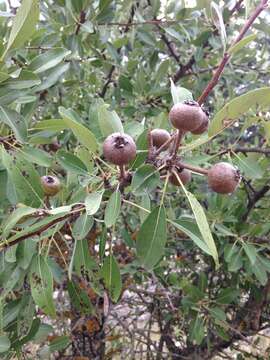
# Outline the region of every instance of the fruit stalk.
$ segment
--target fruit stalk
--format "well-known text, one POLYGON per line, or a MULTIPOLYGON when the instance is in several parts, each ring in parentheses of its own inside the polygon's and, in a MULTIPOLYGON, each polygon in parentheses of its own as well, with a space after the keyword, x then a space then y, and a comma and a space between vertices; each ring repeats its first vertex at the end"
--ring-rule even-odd
POLYGON ((203 175, 207 175, 208 173, 208 169, 206 169, 199 167, 184 163, 179 163, 178 165, 179 167, 187 169, 192 171, 203 175))
MULTIPOLYGON (((210 93, 217 84, 222 73, 231 56, 230 52, 225 52, 223 57, 217 69, 212 78, 197 101, 200 105, 203 104, 206 99, 210 93)), ((241 30, 239 34, 236 38, 232 45, 233 46, 242 40, 244 36, 248 30, 262 11, 268 7, 268 0, 261 0, 260 4, 257 7, 251 15, 241 30)))

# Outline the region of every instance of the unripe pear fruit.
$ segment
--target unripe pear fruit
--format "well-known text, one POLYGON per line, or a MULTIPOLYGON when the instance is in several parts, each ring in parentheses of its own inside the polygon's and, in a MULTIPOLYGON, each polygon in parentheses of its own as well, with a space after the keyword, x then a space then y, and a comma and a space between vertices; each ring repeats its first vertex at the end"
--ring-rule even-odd
MULTIPOLYGON (((189 170, 185 169, 178 170, 178 168, 176 171, 178 175, 178 176, 184 185, 191 181, 191 172, 189 170)), ((169 178, 169 182, 174 185, 177 186, 181 186, 181 185, 178 180, 178 179, 174 173, 172 173, 169 178)))
POLYGON ((186 102, 180 103, 175 104, 171 109, 169 114, 169 118, 171 122, 174 127, 180 130, 187 131, 193 131, 200 127, 205 117, 205 113, 197 102, 188 100, 186 102))
POLYGON ((203 119, 201 125, 197 128, 195 130, 191 131, 192 133, 192 134, 196 135, 200 135, 207 131, 208 130, 209 122, 208 115, 205 111, 204 114, 203 119))
MULTIPOLYGON (((171 138, 171 137, 168 131, 165 131, 167 130, 156 128, 158 129, 154 129, 151 131, 151 135, 153 144, 154 147, 159 148, 171 138)), ((170 145, 171 144, 167 144, 166 147, 164 147, 163 151, 167 150, 170 145)))
POLYGON ((238 185, 240 181, 241 176, 240 175, 239 170, 230 164, 225 162, 221 162, 214 165, 209 169, 208 174, 208 184, 211 189, 217 193, 226 194, 234 192, 238 185))
POLYGON ((59 179, 55 176, 47 175, 49 176, 42 176, 41 179, 41 184, 45 195, 49 196, 53 196, 57 194, 60 190, 61 188, 61 184, 59 179))
POLYGON ((106 138, 103 144, 103 153, 106 160, 114 164, 119 166, 128 164, 131 161, 136 157, 136 145, 132 137, 127 134, 117 133, 113 133, 106 138))

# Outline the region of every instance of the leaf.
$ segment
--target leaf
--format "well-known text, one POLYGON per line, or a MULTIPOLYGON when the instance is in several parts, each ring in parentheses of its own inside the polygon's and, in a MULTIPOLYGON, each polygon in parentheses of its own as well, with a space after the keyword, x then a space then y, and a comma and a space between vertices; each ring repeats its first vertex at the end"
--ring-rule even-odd
POLYGON ((99 191, 97 192, 89 193, 85 199, 85 205, 86 211, 88 215, 94 215, 99 209, 101 204, 102 198, 104 191, 99 191))
POLYGON ((229 288, 225 288, 227 289, 221 289, 217 297, 216 302, 222 304, 229 304, 234 301, 236 300, 239 295, 239 291, 235 289, 229 288))
POLYGON ((32 163, 34 163, 40 166, 45 167, 50 167, 52 164, 53 159, 52 158, 49 153, 43 150, 29 146, 24 146, 21 150, 22 156, 27 160, 32 163))
POLYGON ((25 42, 30 40, 31 37, 35 30, 35 27, 38 21, 39 17, 39 7, 38 0, 23 0, 19 8, 13 21, 12 27, 6 49, 1 59, 3 60, 7 53, 10 49, 22 46, 25 42))
POLYGON ((67 288, 70 299, 72 306, 82 314, 88 315, 89 314, 93 313, 93 307, 90 300, 88 293, 85 292, 79 285, 72 281, 68 280, 67 283, 67 288))
POLYGON ((227 52, 232 55, 239 51, 240 50, 244 47, 251 42, 256 39, 257 35, 256 34, 252 34, 245 37, 240 41, 234 45, 229 48, 227 52))
POLYGON ((89 271, 96 267, 94 260, 91 258, 89 250, 88 240, 86 239, 79 240, 75 239, 75 242, 72 257, 69 265, 68 274, 69 279, 71 279, 72 275, 72 271, 74 267, 76 275, 81 276, 85 279, 89 279, 89 271))
POLYGON ((108 228, 104 227, 101 234, 99 241, 99 257, 102 262, 105 252, 107 236, 107 229, 108 228))
POLYGON ((0 335, 0 353, 3 353, 8 351, 11 345, 11 343, 7 335, 0 335))
POLYGON ((242 173, 246 176, 251 178, 252 179, 258 179, 263 177, 264 172, 258 163, 259 162, 250 155, 246 156, 242 155, 240 156, 232 151, 235 157, 235 161, 241 172, 242 173))
POLYGON ((20 114, 15 111, 5 107, 1 106, 0 107, 0 120, 10 127, 14 133, 17 140, 23 143, 27 140, 27 128, 24 120, 20 114))
POLYGON ((116 260, 113 255, 111 255, 106 257, 103 263, 103 266, 101 270, 101 273, 103 277, 105 285, 108 290, 110 294, 110 296, 113 302, 116 302, 121 294, 122 284, 120 272, 118 264, 116 260))
POLYGON ((192 341, 199 345, 201 344, 203 340, 205 335, 204 336, 205 331, 204 322, 202 318, 201 318, 199 314, 198 313, 195 320, 192 320, 190 327, 189 332, 190 341, 192 341))
POLYGON ((117 132, 123 133, 124 131, 122 123, 119 117, 115 111, 108 111, 108 104, 103 103, 102 105, 98 105, 96 111, 97 109, 97 116, 100 129, 103 136, 106 137, 112 133, 117 132))
POLYGON ((140 167, 135 173, 132 179, 132 183, 131 186, 132 190, 130 190, 136 194, 138 194, 142 195, 146 193, 147 193, 156 187, 160 180, 159 172, 157 170, 154 166, 149 164, 145 164, 140 167))
POLYGON ((93 226, 94 222, 93 218, 84 213, 77 218, 74 224, 72 229, 72 233, 73 237, 77 240, 81 240, 85 238, 93 226))
POLYGON ((37 305, 45 314, 55 318, 56 314, 55 309, 53 301, 53 277, 50 268, 47 263, 45 258, 39 255, 36 255, 33 260, 31 265, 30 272, 30 281, 31 293, 34 300, 37 305))
POLYGON ((52 340, 49 345, 50 352, 60 351, 66 348, 70 343, 70 338, 67 336, 58 336, 52 340))
POLYGON ((78 157, 74 155, 70 152, 67 152, 63 150, 59 150, 56 155, 56 158, 59 164, 68 172, 74 173, 78 175, 88 175, 88 173, 87 169, 85 165, 78 157))
POLYGON ((262 286, 265 286, 268 280, 268 278, 267 274, 266 269, 263 264, 259 261, 256 261, 255 265, 252 267, 252 271, 262 286))
POLYGON ((164 253, 165 246, 167 238, 166 229, 166 218, 164 206, 160 206, 155 208, 148 216, 142 225, 137 236, 136 247, 137 255, 141 263, 149 270, 151 270, 161 258, 164 253))
POLYGON ((175 85, 172 79, 170 79, 171 85, 171 94, 173 99, 173 103, 176 104, 180 102, 184 102, 186 100, 193 100, 193 98, 192 93, 188 90, 182 87, 176 86, 175 85))
POLYGON ((11 156, 2 148, 2 158, 3 164, 6 168, 8 172, 9 179, 12 183, 14 185, 18 202, 24 203, 26 205, 34 207, 38 207, 42 204, 43 194, 43 190, 41 186, 40 177, 33 165, 28 162, 24 159, 17 153, 15 158, 11 156))
POLYGON ((223 107, 215 116, 210 125, 208 133, 210 137, 214 136, 223 130, 227 126, 226 123, 229 122, 233 123, 233 121, 237 119, 244 114, 254 106, 263 108, 269 106, 270 102, 270 87, 266 87, 254 90, 253 90, 243 95, 237 97, 232 100, 223 107))
POLYGON ((186 190, 184 186, 180 180, 180 183, 187 197, 193 212, 195 218, 203 238, 215 263, 217 269, 219 266, 219 262, 217 250, 207 219, 203 209, 199 202, 193 194, 186 190))
POLYGON ((70 63, 60 63, 59 65, 54 68, 51 69, 46 72, 43 77, 42 80, 41 84, 36 87, 35 86, 35 91, 38 92, 40 92, 49 88, 55 84, 56 84, 60 77, 69 69, 70 65, 70 63))
POLYGON ((15 209, 7 219, 4 224, 2 228, 2 236, 3 238, 7 238, 14 226, 25 216, 33 214, 36 210, 35 208, 27 207, 20 207, 16 209, 15 209))
POLYGON ((62 131, 66 129, 66 124, 64 120, 62 119, 50 119, 48 120, 44 120, 40 121, 36 124, 35 124, 33 129, 36 130, 45 130, 49 131, 58 132, 62 131))
POLYGON ((91 131, 87 128, 81 124, 77 122, 76 117, 76 113, 71 109, 66 109, 60 106, 59 111, 59 112, 66 124, 72 131, 77 138, 79 142, 92 152, 96 152, 97 151, 98 145, 95 137, 91 131))
POLYGON ((59 64, 64 58, 70 54, 71 54, 71 51, 63 48, 55 48, 50 50, 49 50, 37 56, 33 59, 29 65, 28 69, 32 71, 37 74, 41 73, 59 64))
POLYGON ((26 70, 22 70, 19 77, 17 78, 11 78, 4 84, 3 84, 7 89, 18 90, 24 89, 28 89, 36 85, 38 85, 42 82, 38 76, 31 72, 26 70))
POLYGON ((226 38, 227 38, 226 34, 226 30, 225 25, 223 20, 222 11, 219 5, 217 5, 213 0, 211 3, 211 13, 212 19, 215 25, 219 30, 223 47, 223 48, 225 52, 226 46, 226 38))
POLYGON ((119 190, 116 190, 111 196, 109 200, 105 209, 105 213, 104 220, 106 226, 109 227, 115 224, 119 215, 121 207, 121 195, 119 190))
POLYGON ((226 315, 223 309, 222 309, 218 307, 212 307, 214 308, 210 308, 209 311, 212 317, 221 321, 226 321, 226 315))
POLYGON ((254 265, 255 264, 257 255, 257 251, 254 245, 247 243, 243 243, 243 248, 247 256, 248 257, 251 264, 252 265, 254 265))

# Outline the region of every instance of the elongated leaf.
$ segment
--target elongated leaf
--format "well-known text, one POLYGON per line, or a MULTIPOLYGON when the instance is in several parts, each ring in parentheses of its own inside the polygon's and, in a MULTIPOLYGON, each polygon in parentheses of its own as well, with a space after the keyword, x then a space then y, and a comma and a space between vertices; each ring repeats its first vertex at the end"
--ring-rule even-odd
POLYGON ((60 64, 44 73, 41 84, 36 87, 35 86, 35 91, 41 92, 41 91, 49 88, 55 84, 56 84, 60 77, 69 69, 70 65, 70 63, 60 63, 60 64))
POLYGON ((99 209, 101 202, 103 194, 103 191, 97 191, 99 192, 89 193, 85 199, 85 203, 86 211, 88 215, 94 215, 99 209))
POLYGON ((59 163, 66 171, 80 175, 88 175, 88 172, 86 167, 84 163, 76 156, 69 152, 67 152, 63 150, 59 150, 57 153, 56 158, 59 163))
POLYGON ((208 132, 210 136, 214 136, 225 128, 227 123, 233 123, 233 121, 237 119, 244 114, 253 107, 259 107, 264 108, 270 105, 270 87, 265 87, 259 89, 253 90, 245 94, 235 98, 228 103, 217 113, 212 121, 208 132))
POLYGON ((222 11, 219 5, 217 5, 213 0, 211 3, 211 13, 213 21, 215 25, 219 30, 223 47, 223 48, 225 52, 226 46, 226 32, 225 25, 223 20, 222 11))
POLYGON ((160 178, 159 173, 155 167, 149 164, 144 164, 146 165, 141 166, 135 173, 132 179, 132 191, 137 194, 144 194, 151 190, 155 188, 159 182, 160 178))
POLYGON ((165 210, 163 206, 155 208, 148 216, 142 225, 140 229, 137 237, 136 246, 137 254, 143 266, 145 266, 149 270, 153 269, 164 253, 164 250, 167 238, 166 231, 166 219, 165 210))
POLYGON ((86 212, 76 219, 76 220, 72 229, 72 233, 74 238, 77 240, 81 240, 85 238, 91 229, 93 225, 94 221, 92 217, 87 215, 86 212))
POLYGON ((111 133, 118 132, 122 133, 124 132, 123 127, 121 121, 119 117, 115 111, 109 111, 108 108, 108 104, 102 104, 97 106, 97 113, 99 126, 102 134, 105 137, 111 134, 111 133))
POLYGON ((104 221, 106 226, 109 227, 115 224, 119 215, 121 206, 121 196, 119 191, 117 189, 111 196, 107 204, 105 211, 104 221))
POLYGON ((18 47, 24 44, 24 42, 30 40, 31 37, 35 30, 35 27, 38 21, 39 15, 39 7, 38 0, 23 0, 19 8, 13 21, 12 27, 7 46, 2 58, 3 59, 8 51, 12 48, 18 47))
POLYGON ((30 270, 30 279, 31 293, 33 298, 35 302, 44 313, 53 317, 56 315, 55 309, 53 301, 53 277, 50 268, 47 263, 45 258, 41 256, 35 256, 32 262, 30 270))
POLYGON ((53 160, 49 153, 37 148, 32 147, 28 146, 24 146, 21 150, 22 156, 27 160, 32 163, 45 167, 50 167, 52 164, 52 160, 53 160))
POLYGON ((36 85, 39 85, 41 82, 40 78, 35 74, 29 71, 23 70, 22 70, 19 77, 17 78, 11 78, 4 84, 7 89, 17 90, 26 89, 30 88, 36 85))
POLYGON ((228 53, 230 54, 234 54, 240 50, 244 47, 251 42, 256 39, 256 34, 252 34, 250 35, 245 37, 239 42, 228 49, 228 53))
POLYGON ((11 343, 7 335, 0 335, 0 353, 3 353, 8 351, 11 345, 11 343))
POLYGON ((27 139, 27 128, 24 120, 20 114, 15 111, 3 106, 0 106, 0 120, 10 127, 14 133, 17 140, 21 142, 25 142, 27 139))
POLYGON ((59 107, 59 112, 66 124, 68 128, 70 128, 76 137, 77 137, 78 141, 92 152, 96 152, 98 147, 96 139, 92 132, 87 128, 81 124, 77 122, 76 117, 76 112, 75 115, 72 109, 66 109, 62 107, 59 107))
POLYGON ((35 208, 27 207, 22 207, 18 208, 9 216, 4 225, 2 229, 2 236, 3 238, 7 238, 7 237, 14 226, 24 217, 28 215, 33 214, 36 210, 35 208))
POLYGON ((49 119, 51 120, 47 120, 39 121, 36 125, 35 123, 34 129, 37 130, 45 130, 49 131, 58 132, 62 131, 66 129, 66 124, 64 120, 62 119, 49 119))
POLYGON ((183 87, 175 86, 175 85, 171 78, 171 96, 172 94, 173 102, 174 104, 185 101, 186 100, 193 100, 193 97, 191 92, 183 87))
POLYGON ((111 299, 115 302, 118 300, 121 293, 122 285, 121 277, 119 267, 117 262, 113 255, 111 255, 105 258, 101 272, 104 279, 104 282, 106 287, 109 291, 111 299))
POLYGON ((3 163, 7 170, 10 179, 15 188, 16 194, 18 201, 23 203, 26 205, 34 207, 38 207, 42 204, 43 194, 43 190, 41 186, 40 177, 35 169, 32 164, 23 159, 21 155, 16 154, 16 159, 10 155, 2 148, 2 159, 3 163))
POLYGON ((51 68, 56 66, 57 65, 67 56, 71 53, 71 51, 66 49, 60 48, 57 48, 49 50, 47 52, 39 55, 33 59, 29 66, 29 70, 30 70, 37 74, 46 71, 51 68))

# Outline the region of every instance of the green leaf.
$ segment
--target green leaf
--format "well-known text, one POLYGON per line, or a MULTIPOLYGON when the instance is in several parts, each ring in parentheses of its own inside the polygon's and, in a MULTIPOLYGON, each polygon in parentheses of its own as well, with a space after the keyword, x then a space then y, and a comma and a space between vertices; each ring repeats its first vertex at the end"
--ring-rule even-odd
POLYGON ((185 189, 185 188, 181 181, 181 185, 187 197, 193 212, 195 218, 199 228, 202 236, 208 248, 210 253, 214 260, 217 269, 219 266, 219 262, 217 249, 210 229, 205 213, 201 205, 194 195, 185 189))
POLYGON ((71 54, 71 51, 66 49, 60 48, 56 48, 49 50, 44 53, 37 56, 33 59, 28 68, 30 70, 37 74, 46 71, 51 68, 54 67, 60 63, 64 58, 70 54, 71 54))
POLYGON ((122 284, 120 272, 120 270, 117 262, 113 255, 111 255, 106 257, 103 263, 103 266, 101 270, 101 273, 103 277, 105 285, 109 292, 111 297, 112 301, 116 302, 121 294, 122 284))
POLYGON ((88 171, 84 163, 76 156, 69 152, 67 152, 63 150, 59 150, 56 155, 56 158, 59 164, 68 172, 70 172, 79 175, 88 175, 88 171))
POLYGON ((232 55, 239 51, 240 50, 244 47, 251 42, 256 39, 257 35, 256 34, 252 34, 245 37, 240 41, 234 45, 229 48, 227 52, 232 55))
POLYGON ((225 105, 215 116, 210 125, 208 133, 210 137, 214 136, 220 132, 226 127, 227 121, 231 124, 237 119, 244 114, 253 107, 259 108, 264 108, 270 105, 270 87, 265 87, 259 89, 253 90, 245 94, 235 98, 225 105))
POLYGON ((254 266, 252 267, 252 271, 262 286, 265 286, 268 280, 267 272, 265 267, 260 261, 256 261, 254 266))
POLYGON ((71 279, 72 271, 74 266, 75 271, 78 276, 82 276, 86 279, 88 274, 89 276, 89 271, 91 271, 96 266, 94 261, 90 256, 88 240, 86 239, 79 240, 75 239, 75 242, 72 257, 69 266, 68 273, 69 279, 71 279))
POLYGON ((105 191, 99 191, 97 192, 89 193, 85 199, 85 205, 86 211, 88 215, 94 215, 99 209, 101 204, 103 193, 105 191))
POLYGON ((49 153, 43 150, 29 146, 24 146, 21 150, 22 156, 27 160, 32 163, 34 163, 40 166, 45 167, 50 167, 52 164, 52 160, 53 160, 49 153))
POLYGON ((149 270, 151 270, 161 258, 164 253, 165 246, 167 238, 166 229, 166 218, 164 206, 160 206, 155 208, 148 216, 142 225, 140 229, 137 237, 136 246, 137 255, 141 263, 149 270))
POLYGON ((175 85, 171 78, 171 93, 174 105, 175 104, 180 102, 184 102, 186 100, 193 100, 193 97, 191 92, 183 87, 175 86, 175 85))
POLYGON ((45 130, 54 132, 58 132, 62 131, 66 129, 66 124, 64 120, 62 119, 51 119, 49 120, 43 120, 34 125, 33 129, 36 130, 45 130))
POLYGON ((263 177, 264 172, 261 167, 257 160, 252 157, 251 155, 245 156, 241 155, 240 157, 237 153, 233 153, 235 157, 235 161, 240 170, 244 175, 253 179, 258 179, 263 177))
POLYGON ((10 127, 14 133, 17 140, 23 143, 27 140, 27 128, 24 120, 20 114, 15 111, 5 107, 1 106, 0 107, 0 120, 10 127))
POLYGON ((33 214, 36 210, 35 208, 27 207, 19 207, 12 212, 5 222, 2 228, 2 236, 3 238, 7 238, 9 236, 10 232, 17 223, 25 216, 33 214))
POLYGON ((229 288, 225 288, 227 289, 221 289, 216 300, 217 303, 224 304, 229 304, 235 300, 236 300, 239 295, 239 291, 235 289, 229 288))
POLYGON ((16 158, 11 156, 2 148, 2 158, 3 164, 6 168, 8 172, 9 179, 12 183, 14 185, 18 202, 24 203, 26 205, 34 207, 39 207, 43 202, 43 190, 41 186, 40 177, 35 169, 32 164, 23 159, 21 155, 16 154, 16 158))
POLYGON ((222 309, 218 307, 212 307, 214 308, 210 308, 209 311, 212 317, 218 320, 222 321, 226 321, 226 315, 223 309, 222 309))
POLYGON ((82 314, 88 315, 92 313, 93 313, 93 307, 91 303, 90 299, 87 293, 81 289, 79 285, 72 281, 68 280, 67 283, 67 288, 68 292, 71 302, 72 306, 82 314))
POLYGON ((31 72, 26 70, 22 70, 18 78, 11 78, 4 84, 7 89, 17 90, 24 89, 28 89, 36 85, 38 85, 42 82, 38 76, 31 72))
POLYGON ((66 124, 72 131, 77 138, 79 142, 87 148, 92 152, 96 152, 98 147, 98 145, 95 137, 91 131, 87 128, 81 124, 77 122, 76 117, 76 113, 71 109, 66 109, 60 106, 59 111, 59 112, 66 124))
POLYGON ((201 344, 203 340, 205 335, 205 331, 204 322, 202 318, 198 313, 195 320, 192 320, 190 327, 189 332, 190 341, 194 342, 198 345, 200 345, 201 344))
POLYGON ((147 193, 156 187, 160 180, 159 172, 157 170, 154 166, 149 164, 145 164, 140 167, 135 173, 132 179, 132 182, 131 186, 132 190, 130 190, 136 194, 138 194, 142 195, 146 193, 147 193))
POLYGON ((10 49, 22 46, 25 42, 30 40, 33 33, 34 33, 36 24, 37 24, 39 17, 39 7, 38 0, 23 0, 17 12, 13 22, 8 42, 5 52, 2 56, 2 61, 10 49))
POLYGON ((111 196, 109 200, 105 209, 105 213, 104 220, 106 226, 109 227, 115 224, 120 213, 121 205, 121 195, 119 190, 116 190, 111 196))
POLYGON ((3 353, 8 351, 11 345, 11 343, 7 335, 0 335, 0 353, 3 353))
POLYGON ((93 226, 94 222, 93 218, 84 213, 77 218, 74 224, 72 229, 72 233, 73 237, 77 240, 81 240, 85 238, 93 226))
POLYGON ((107 229, 105 226, 102 231, 101 235, 99 239, 99 257, 102 262, 105 252, 107 236, 107 229))
POLYGON ((255 264, 257 255, 257 251, 254 245, 247 243, 243 243, 243 245, 242 245, 245 252, 247 256, 248 257, 251 264, 252 265, 254 265, 255 264))
POLYGON ((56 314, 55 309, 53 301, 53 277, 50 269, 45 258, 39 255, 35 256, 32 262, 30 270, 30 281, 31 293, 34 300, 37 305, 45 314, 55 318, 56 314))
POLYGON ((222 11, 222 10, 219 5, 217 5, 213 0, 211 3, 211 16, 213 21, 215 25, 218 29, 220 34, 223 47, 223 48, 225 52, 226 46, 226 40, 227 38, 225 25, 223 20, 222 11))
POLYGON ((115 111, 108 111, 108 106, 110 105, 102 103, 104 104, 97 106, 97 116, 100 129, 103 136, 106 137, 112 133, 117 132, 123 133, 124 131, 122 123, 119 117, 115 111))
POLYGON ((66 348, 70 343, 70 338, 67 336, 58 336, 51 341, 49 345, 50 352, 60 351, 66 348))

